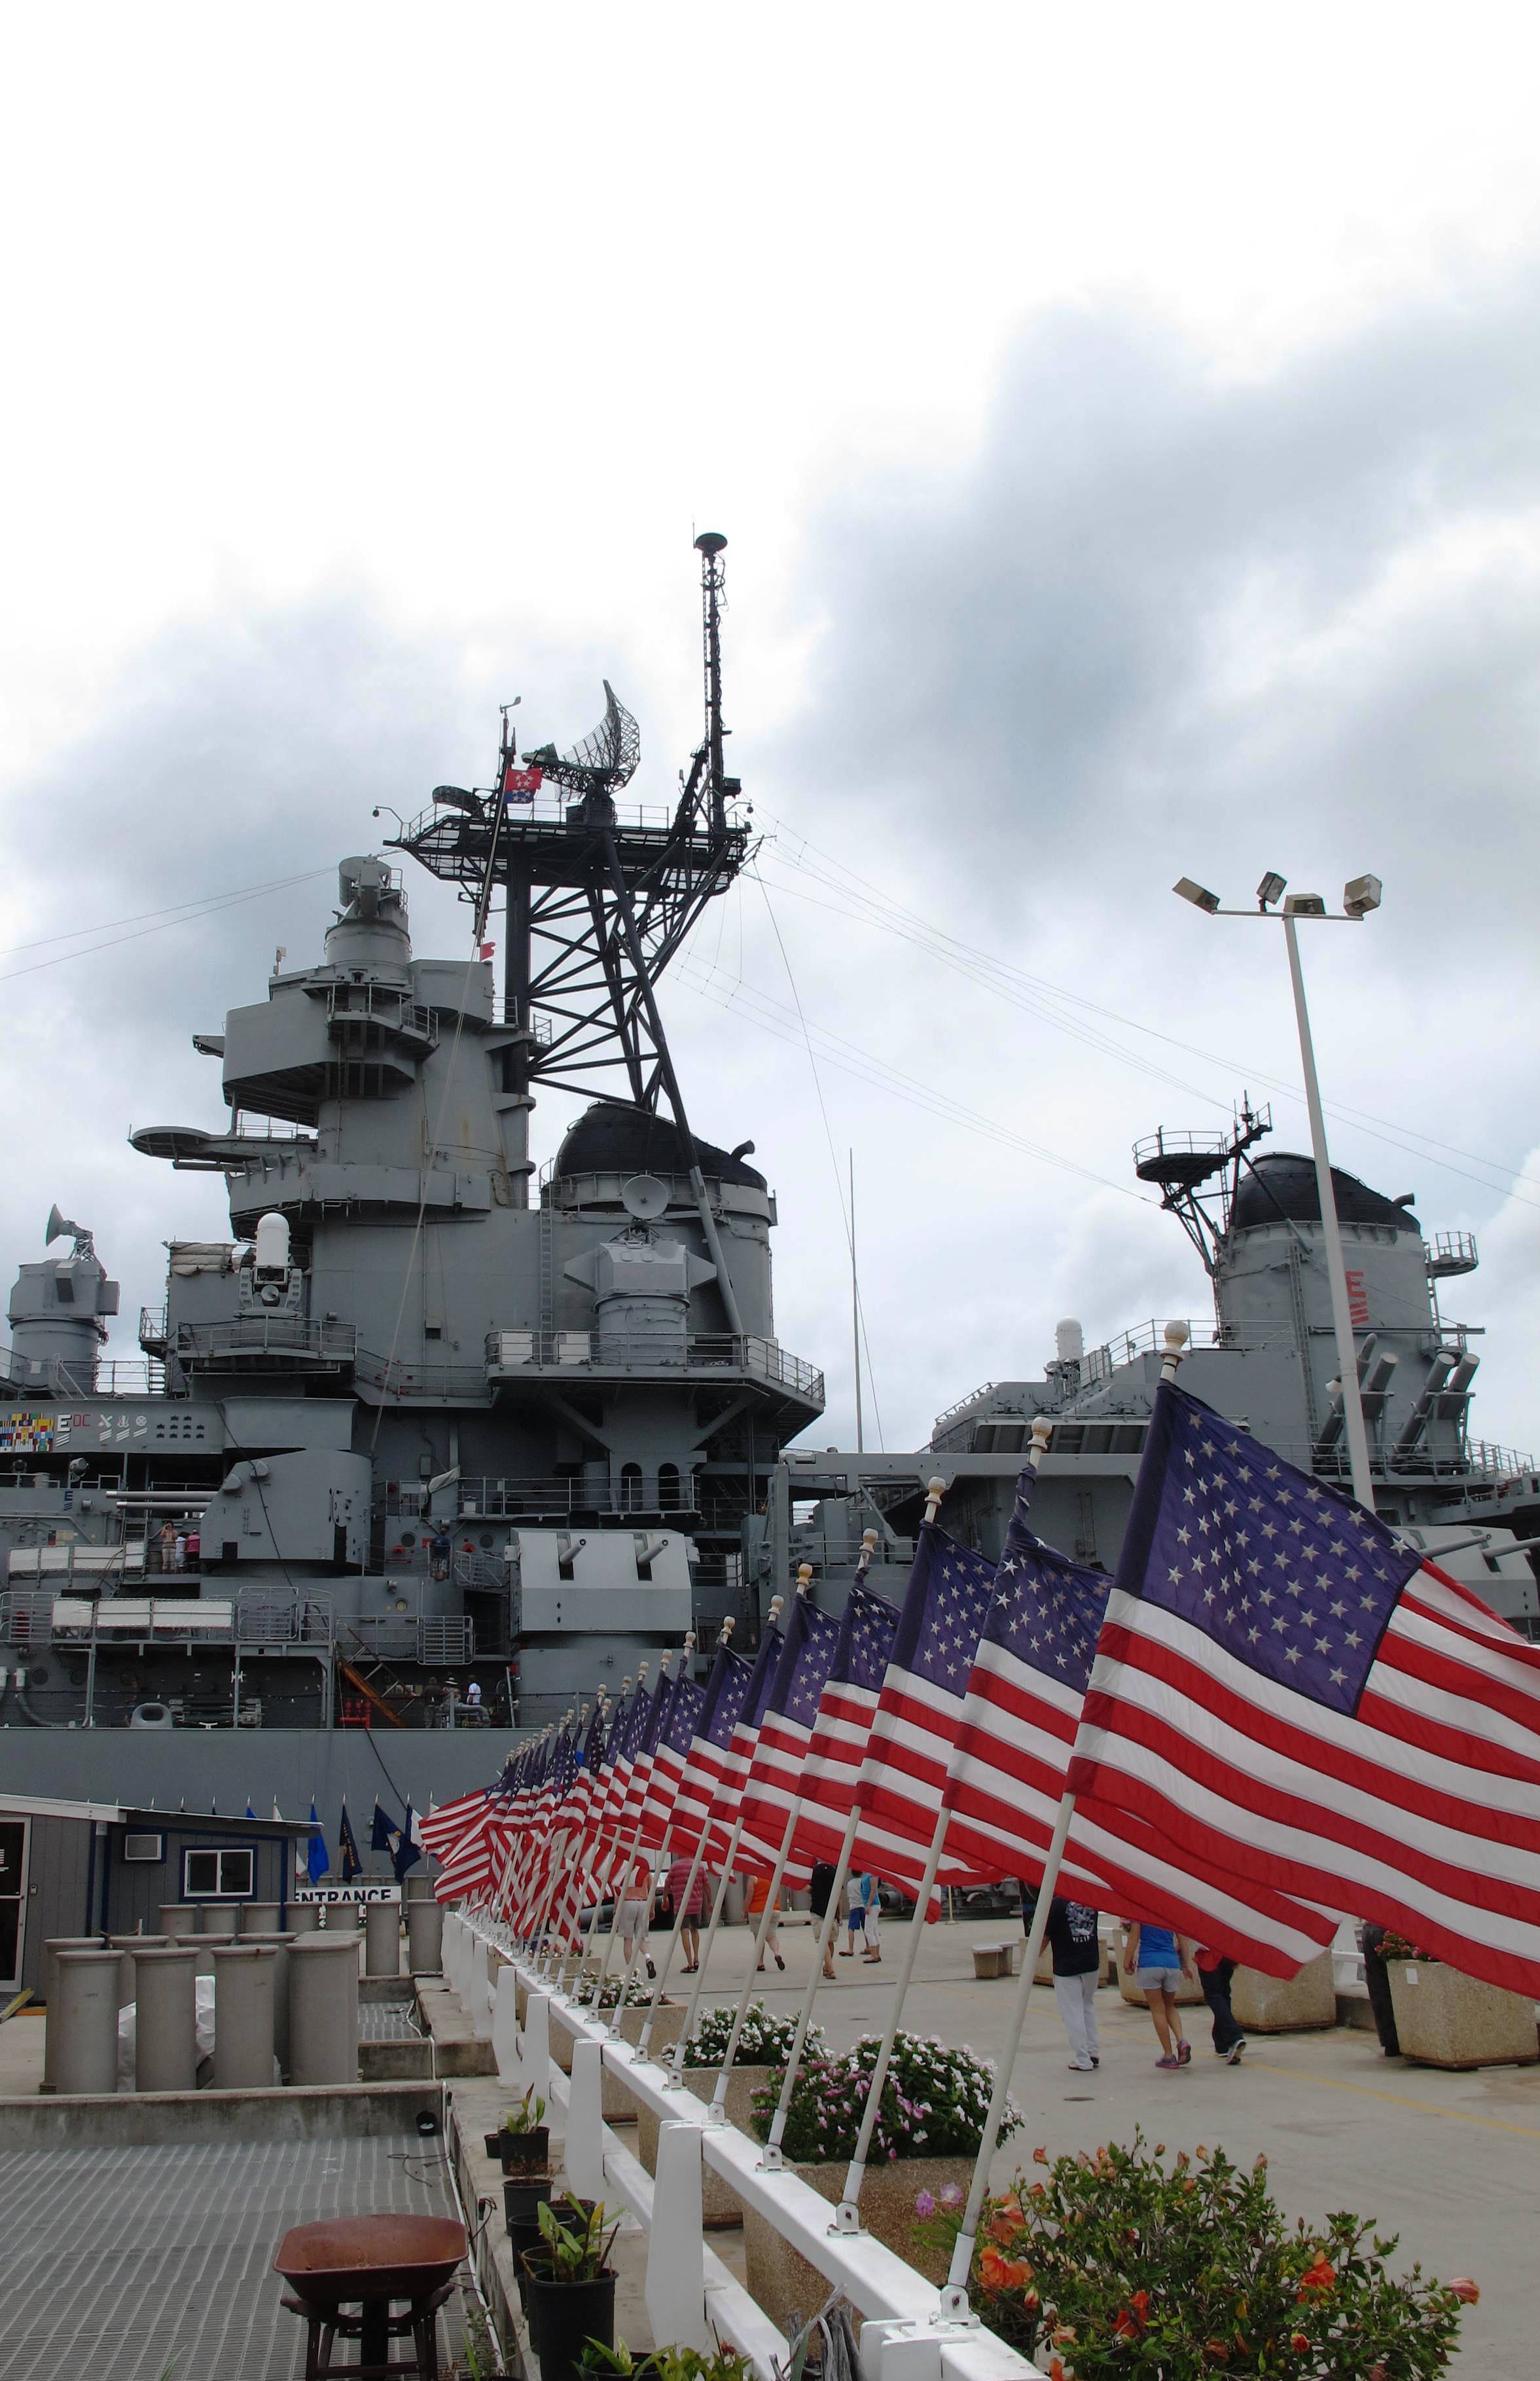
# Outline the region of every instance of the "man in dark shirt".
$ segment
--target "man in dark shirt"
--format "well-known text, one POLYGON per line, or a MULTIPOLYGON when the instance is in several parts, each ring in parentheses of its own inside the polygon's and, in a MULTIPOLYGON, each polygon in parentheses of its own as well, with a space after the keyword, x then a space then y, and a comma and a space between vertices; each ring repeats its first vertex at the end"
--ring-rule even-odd
MULTIPOLYGON (((1051 1953, 1055 1998, 1073 2053, 1069 2066, 1075 2071, 1089 2071, 1099 2066, 1099 2045, 1095 1998, 1100 1983, 1101 1959, 1097 1912, 1085 1905, 1055 1896, 1052 1901, 1046 1934, 1051 1953)), ((1035 1889, 1022 1886, 1023 1924, 1029 1930, 1037 1898, 1035 1889)))

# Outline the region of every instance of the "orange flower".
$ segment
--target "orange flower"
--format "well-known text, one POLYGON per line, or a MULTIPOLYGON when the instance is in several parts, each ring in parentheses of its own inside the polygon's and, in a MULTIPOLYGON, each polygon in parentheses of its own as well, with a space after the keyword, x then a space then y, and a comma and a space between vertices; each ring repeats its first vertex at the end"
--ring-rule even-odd
POLYGON ((1148 2293, 1141 2289, 1134 2294, 1128 2305, 1120 2311, 1114 2322, 1114 2332, 1118 2337, 1132 2339, 1137 2338, 1146 2327, 1148 2302, 1148 2293))
POLYGON ((1335 2270, 1322 2253, 1318 2253, 1311 2267, 1301 2277, 1299 2295, 1302 2302, 1307 2291, 1322 2291, 1331 2289, 1336 2279, 1335 2270))
POLYGON ((1480 2292, 1478 2284, 1471 2277, 1461 2277, 1452 2278, 1448 2286, 1465 2303, 1474 2304, 1479 2302, 1480 2292))
POLYGON ((1307 2336, 1300 2332, 1295 2332, 1291 2337, 1290 2346, 1297 2353, 1302 2354, 1307 2352, 1311 2344, 1307 2336))
POLYGON ((1228 2361, 1230 2350, 1228 2343, 1220 2339, 1210 2339, 1205 2342, 1206 2352, 1217 2363, 1222 2363, 1228 2361))
POLYGON ((980 2274, 986 2288, 995 2291, 1022 2289, 1031 2278, 1032 2269, 1027 2260, 1005 2258, 993 2244, 987 2244, 980 2254, 980 2274))
POLYGON ((1046 2146, 1040 2145, 1033 2151, 1033 2162, 1046 2166, 1049 2162, 1049 2157, 1046 2146))

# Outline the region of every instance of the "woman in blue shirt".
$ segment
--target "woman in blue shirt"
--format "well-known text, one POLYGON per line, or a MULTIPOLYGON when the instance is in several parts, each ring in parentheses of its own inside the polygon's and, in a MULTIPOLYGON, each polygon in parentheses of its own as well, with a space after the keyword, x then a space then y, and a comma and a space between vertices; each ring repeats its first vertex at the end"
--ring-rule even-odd
POLYGON ((1176 1996, 1183 1979, 1194 1981, 1190 1945, 1170 1929, 1134 1923, 1130 1924, 1123 1960, 1124 1972, 1133 1973, 1148 2004, 1162 2053, 1156 2065, 1169 2070, 1190 2063, 1191 2046, 1182 2034, 1176 1996))

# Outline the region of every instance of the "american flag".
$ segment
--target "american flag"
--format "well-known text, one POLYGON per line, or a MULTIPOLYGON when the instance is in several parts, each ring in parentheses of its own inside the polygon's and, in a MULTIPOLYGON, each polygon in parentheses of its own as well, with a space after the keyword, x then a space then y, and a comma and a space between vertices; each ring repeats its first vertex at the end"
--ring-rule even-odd
POLYGON ((740 1711, 721 1756, 705 1836, 706 1860, 724 1860, 737 1818, 743 1785, 752 1761, 766 1704, 774 1683, 783 1644, 782 1629, 772 1621, 765 1628, 740 1711))
POLYGON ((692 1855, 709 1820, 713 1791, 721 1771, 734 1729, 754 1675, 754 1665, 723 1644, 717 1652, 675 1800, 673 1830, 675 1851, 692 1855))
POLYGON ((1238 1427, 1170 1383, 1161 1386, 1069 1774, 1072 1787, 1142 1816, 1204 1860, 1320 1906, 1395 1927, 1459 1969, 1532 1996, 1540 1994, 1540 1653, 1342 1492, 1290 1466, 1238 1427))
MULTIPOLYGON (((915 1891, 922 1880, 977 1645, 996 1591, 994 1566, 928 1520, 922 1523, 888 1668, 884 1678, 855 1793, 861 1818, 854 1855, 855 1864, 915 1891)), ((976 1872, 945 1851, 937 1871, 938 1883, 971 1881, 976 1872)))
POLYGON ((859 1579, 851 1587, 827 1679, 822 1690, 801 1777, 801 1805, 793 1850, 806 1866, 837 1861, 899 1620, 898 1607, 859 1579))
POLYGON ((654 1691, 639 1694, 634 1733, 631 1772, 619 1818, 619 1833, 627 1843, 640 1824, 648 1786, 652 1773, 656 1746, 673 1682, 665 1656, 654 1691))
MULTIPOLYGON (((779 1855, 789 1816, 800 1794, 804 1769, 823 1689, 841 1632, 839 1620, 816 1609, 808 1596, 798 1593, 794 1598, 780 1662, 760 1722, 758 1740, 742 1790, 743 1832, 739 1849, 746 1865, 761 1862, 769 1873, 779 1855)), ((806 1883, 807 1866, 789 1858, 784 1875, 790 1887, 806 1883)))
MULTIPOLYGON (((952 1814, 946 1846, 979 1874, 1039 1881, 1065 1786, 1069 1761, 1111 1581, 1106 1574, 1075 1563, 1034 1536, 1025 1524, 1021 1493, 997 1574, 998 1588, 976 1657, 942 1800, 952 1814)), ((1290 1975, 1330 1943, 1335 1923, 1272 1892, 1203 1870, 1140 1817, 1104 1808, 1090 1798, 1077 1803, 1055 1890, 1095 1908, 1176 1928, 1254 1967, 1290 1975)))
POLYGON ((440 1864, 434 1886, 435 1898, 446 1903, 478 1897, 491 1876, 495 1844, 490 1832, 492 1822, 505 1814, 507 1804, 494 1791, 485 1789, 463 1796, 427 1815, 419 1824, 423 1842, 440 1864))
POLYGON ((704 1703, 705 1690, 687 1676, 682 1663, 661 1728, 642 1816, 641 1843, 649 1850, 660 1849, 670 1833, 675 1802, 704 1703))

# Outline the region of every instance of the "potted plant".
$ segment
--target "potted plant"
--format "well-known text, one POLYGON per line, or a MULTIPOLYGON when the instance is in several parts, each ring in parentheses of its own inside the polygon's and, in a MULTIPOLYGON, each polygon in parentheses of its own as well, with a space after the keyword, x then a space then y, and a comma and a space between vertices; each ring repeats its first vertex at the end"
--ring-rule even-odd
POLYGON ((709 2354, 678 2344, 658 2347, 643 2356, 635 2356, 624 2342, 610 2350, 589 2341, 580 2369, 584 2381, 752 2381, 752 2367, 742 2352, 731 2347, 719 2347, 709 2354))
POLYGON ((540 2207, 540 2241, 524 2254, 523 2263, 528 2278, 527 2302, 534 2350, 540 2363, 541 2381, 576 2381, 588 2342, 613 2348, 615 2274, 609 2258, 619 2223, 606 2229, 607 2216, 603 2203, 585 2203, 568 2194, 558 2206, 548 2201, 540 2207))
POLYGON ((553 2180, 549 2174, 541 2177, 515 2176, 505 2180, 503 2186, 506 2233, 521 2302, 527 2309, 527 2278, 522 2261, 525 2254, 538 2245, 540 2238, 540 2216, 541 2207, 549 2202, 554 2189, 553 2180))
POLYGON ((486 2154, 500 2162, 505 2177, 511 2174, 544 2173, 549 2162, 549 2129, 545 2126, 546 2102, 530 2087, 515 2106, 505 2111, 499 2130, 484 2135, 486 2154))
MULTIPOLYGON (((862 2227, 938 2284, 946 2277, 947 2251, 931 2237, 929 2226, 936 2205, 965 2192, 982 2136, 994 2081, 991 2068, 965 2048, 901 2032, 895 2036, 860 2200, 862 2227)), ((825 2198, 838 2204, 858 2135, 879 2047, 879 2036, 867 2034, 844 2056, 806 2061, 794 2086, 781 2150, 787 2164, 825 2198)), ((819 2305, 829 2293, 821 2277, 751 2208, 744 2209, 745 2240, 749 2291, 784 2331, 791 2311, 819 2305)), ((767 2141, 782 2079, 774 2072, 754 2098, 752 2131, 767 2141)), ((1008 2103, 1001 2140, 1019 2128, 1021 2115, 1008 2103)))
MULTIPOLYGON (((1265 2156, 1247 2170, 1203 2148, 1165 2160, 1164 2143, 1148 2150, 1137 2131, 1131 2144, 1033 2160, 1045 2173, 986 2201, 970 2278, 970 2301, 983 2323, 1056 2381, 1120 2381, 1135 2372, 1158 2381, 1252 2381, 1252 2376, 1288 2376, 1292 2381, 1423 2381, 1444 2371, 1455 2348, 1461 2306, 1480 2296, 1474 2281, 1425 2282, 1418 2265, 1399 2278, 1386 2269, 1396 2241, 1373 2237, 1373 2224, 1346 2212, 1327 2216, 1324 2228, 1286 2220, 1269 2196, 1265 2156)), ((956 2212, 933 2225, 939 2241, 956 2239, 956 2212)))
POLYGON ((1406 1937, 1387 1929, 1382 1947, 1401 2056, 1421 2063, 1461 2070, 1493 2064, 1530 2064, 1540 2056, 1533 1999, 1465 1974, 1406 1937))

